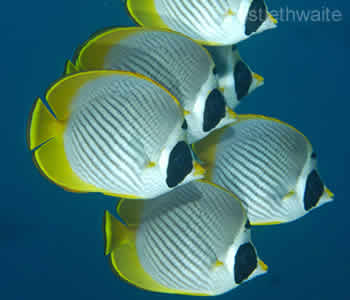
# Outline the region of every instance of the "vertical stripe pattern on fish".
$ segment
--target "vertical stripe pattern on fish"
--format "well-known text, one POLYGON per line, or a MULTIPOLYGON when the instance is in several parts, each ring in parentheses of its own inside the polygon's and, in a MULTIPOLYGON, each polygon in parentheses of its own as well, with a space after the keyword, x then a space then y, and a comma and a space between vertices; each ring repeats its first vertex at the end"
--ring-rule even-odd
MULTIPOLYGON (((253 224, 266 224, 286 222, 294 220, 307 213, 303 203, 305 184, 308 174, 316 168, 316 162, 311 157, 312 147, 308 140, 299 132, 290 126, 276 120, 257 116, 241 121, 237 124, 224 129, 208 139, 217 143, 211 154, 200 144, 195 146, 200 159, 204 161, 211 161, 210 178, 213 182, 229 190, 242 200, 247 210, 249 220, 253 224)), ((322 197, 313 201, 313 206, 329 201, 329 195, 322 190, 322 197)), ((244 120, 244 115, 240 116, 244 120)), ((315 184, 318 189, 319 184, 315 184)))

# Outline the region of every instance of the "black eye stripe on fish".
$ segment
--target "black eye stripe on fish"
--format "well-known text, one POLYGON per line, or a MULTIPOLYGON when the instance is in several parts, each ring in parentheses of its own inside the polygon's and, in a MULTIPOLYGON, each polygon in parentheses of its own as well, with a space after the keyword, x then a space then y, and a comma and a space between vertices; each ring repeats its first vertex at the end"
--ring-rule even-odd
POLYGON ((254 248, 251 243, 248 243, 241 245, 238 250, 235 257, 235 265, 234 267, 235 281, 238 285, 248 278, 257 267, 258 262, 256 253, 254 248))
POLYGON ((191 172, 193 167, 192 158, 191 152, 188 145, 182 141, 177 144, 173 149, 170 154, 169 159, 167 171, 167 178, 166 180, 168 187, 172 188, 176 186, 183 181, 186 176, 191 172))
POLYGON ((313 170, 308 176, 305 188, 304 199, 304 209, 307 211, 316 206, 320 199, 324 191, 324 185, 319 175, 316 170, 313 170))
POLYGON ((206 101, 204 114, 203 129, 204 132, 207 132, 211 130, 217 126, 220 121, 220 120, 224 118, 226 113, 226 105, 225 100, 223 96, 218 89, 214 89, 209 95, 206 101))
POLYGON ((249 8, 249 11, 246 19, 245 26, 245 34, 249 36, 250 35, 258 30, 260 26, 264 23, 267 17, 267 9, 264 0, 253 0, 249 8))
POLYGON ((234 73, 235 89, 238 101, 239 100, 240 100, 245 96, 248 94, 250 86, 251 86, 253 79, 251 72, 245 63, 241 61, 240 61, 235 65, 234 69, 234 73))

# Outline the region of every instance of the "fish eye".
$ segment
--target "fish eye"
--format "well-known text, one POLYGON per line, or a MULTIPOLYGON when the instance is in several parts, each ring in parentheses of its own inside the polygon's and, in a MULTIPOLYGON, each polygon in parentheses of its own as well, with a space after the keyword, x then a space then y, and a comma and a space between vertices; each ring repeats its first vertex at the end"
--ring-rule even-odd
POLYGON ((312 152, 311 157, 312 159, 316 159, 317 158, 317 154, 314 152, 312 152))
POLYGON ((188 129, 188 125, 186 119, 184 119, 184 121, 181 127, 182 129, 187 130, 188 129))
POLYGON ((189 147, 185 142, 181 141, 182 142, 177 143, 175 147, 172 150, 170 154, 169 159, 167 170, 167 177, 166 182, 169 188, 173 188, 183 181, 186 176, 191 172, 193 167, 191 151, 189 147))
POLYGON ((264 23, 267 17, 267 9, 264 0, 253 0, 249 8, 245 24, 245 34, 248 36, 253 33, 257 31, 260 26, 264 23))
POLYGON ((304 201, 304 207, 305 211, 309 211, 312 208, 316 206, 324 192, 324 185, 317 171, 313 170, 308 176, 305 188, 303 203, 304 201))
POLYGON ((214 89, 209 95, 206 101, 204 113, 203 129, 204 133, 209 131, 216 127, 221 120, 225 117, 226 111, 226 105, 224 97, 218 89, 214 89))
POLYGON ((238 285, 239 284, 248 278, 257 267, 258 260, 257 257, 255 250, 252 244, 250 243, 245 243, 240 246, 237 252, 235 257, 234 274, 235 281, 238 285))
POLYGON ((251 86, 253 79, 251 72, 245 63, 241 61, 240 61, 235 65, 234 70, 235 90, 236 91, 237 99, 240 100, 245 96, 248 94, 250 86, 251 86))

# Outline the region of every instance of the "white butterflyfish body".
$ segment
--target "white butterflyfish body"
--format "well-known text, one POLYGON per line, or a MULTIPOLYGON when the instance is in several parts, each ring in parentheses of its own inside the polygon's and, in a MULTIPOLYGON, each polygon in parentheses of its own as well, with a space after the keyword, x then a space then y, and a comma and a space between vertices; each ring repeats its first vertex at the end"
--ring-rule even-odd
POLYGON ((185 119, 187 123, 187 137, 189 143, 193 143, 203 138, 213 131, 236 121, 235 115, 225 103, 224 97, 219 90, 216 76, 213 72, 215 65, 207 50, 192 40, 180 34, 165 30, 131 27, 127 28, 113 28, 93 35, 78 51, 73 62, 74 68, 69 68, 70 72, 105 69, 121 70, 137 73, 148 77, 166 88, 179 101, 185 112, 185 119))
POLYGON ((275 28, 277 22, 268 11, 264 0, 188 0, 184 1, 180 0, 126 0, 126 7, 130 15, 137 24, 145 27, 164 28, 179 32, 205 45, 230 45, 235 44, 265 30, 275 28))
POLYGON ((119 205, 117 211, 126 224, 126 227, 107 212, 105 216, 105 234, 106 244, 105 255, 110 254, 111 268, 121 277, 137 287, 152 291, 166 293, 209 296, 222 294, 231 290, 246 281, 266 272, 268 268, 259 258, 251 240, 246 214, 239 200, 223 189, 207 182, 197 181, 180 187, 151 201, 137 201, 123 200, 119 205))
POLYGON ((61 79, 48 90, 46 97, 49 104, 56 117, 51 116, 40 100, 35 103, 29 128, 30 144, 31 149, 41 146, 34 151, 34 158, 37 166, 47 178, 68 190, 82 192, 97 192, 129 198, 152 198, 169 191, 179 185, 203 177, 204 169, 194 160, 192 151, 187 141, 182 125, 184 121, 184 114, 177 100, 165 88, 149 79, 138 74, 118 71, 92 71, 79 73, 61 79))
POLYGON ((219 130, 194 146, 200 160, 207 164, 208 170, 208 175, 207 179, 227 189, 237 196, 243 203, 247 211, 248 217, 252 225, 264 225, 275 224, 293 221, 303 216, 313 209, 332 200, 333 195, 324 185, 316 169, 316 156, 310 143, 305 136, 294 128, 280 121, 262 116, 246 115, 239 115, 240 121, 235 125, 219 130))

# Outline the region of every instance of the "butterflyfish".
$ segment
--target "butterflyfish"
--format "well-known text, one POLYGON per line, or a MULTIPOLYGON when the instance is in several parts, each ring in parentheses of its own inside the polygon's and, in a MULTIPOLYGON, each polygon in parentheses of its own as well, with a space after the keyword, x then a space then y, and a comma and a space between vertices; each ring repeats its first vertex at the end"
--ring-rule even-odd
POLYGON ((233 289, 242 283, 266 272, 267 267, 258 256, 257 252, 251 240, 247 217, 239 200, 223 189, 212 184, 200 181, 195 181, 174 190, 151 201, 133 200, 122 200, 117 207, 117 211, 124 224, 119 221, 106 210, 104 219, 105 241, 105 254, 109 256, 111 268, 118 276, 133 285, 145 290, 164 293, 207 296, 220 295, 233 289))
POLYGON ((194 145, 200 160, 204 162, 208 168, 207 179, 229 190, 241 200, 247 211, 248 217, 252 225, 264 225, 275 224, 293 221, 303 216, 312 210, 332 200, 333 195, 323 183, 317 169, 317 162, 316 155, 309 140, 300 132, 293 127, 278 120, 262 116, 248 115, 239 115, 240 121, 235 125, 226 127, 210 135, 205 139, 194 145))
POLYGON ((182 127, 184 122, 184 113, 176 98, 160 85, 148 78, 134 73, 108 70, 77 73, 60 79, 49 88, 46 94, 46 100, 54 116, 50 112, 39 97, 34 104, 28 127, 28 141, 35 163, 43 175, 66 190, 80 192, 99 192, 109 195, 128 198, 152 198, 167 192, 180 185, 203 177, 205 171, 195 159, 186 138, 185 132, 182 127))

